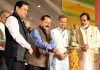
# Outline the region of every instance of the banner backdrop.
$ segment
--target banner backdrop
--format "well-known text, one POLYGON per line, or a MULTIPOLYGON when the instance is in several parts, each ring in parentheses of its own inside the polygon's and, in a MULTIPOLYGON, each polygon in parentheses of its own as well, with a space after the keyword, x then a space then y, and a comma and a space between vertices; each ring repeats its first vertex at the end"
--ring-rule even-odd
POLYGON ((63 13, 67 15, 68 19, 68 23, 67 27, 69 28, 74 24, 80 25, 80 18, 79 17, 81 13, 85 12, 89 13, 90 17, 91 17, 91 21, 90 25, 96 25, 94 24, 95 18, 95 13, 94 0, 62 0, 62 9, 63 13))

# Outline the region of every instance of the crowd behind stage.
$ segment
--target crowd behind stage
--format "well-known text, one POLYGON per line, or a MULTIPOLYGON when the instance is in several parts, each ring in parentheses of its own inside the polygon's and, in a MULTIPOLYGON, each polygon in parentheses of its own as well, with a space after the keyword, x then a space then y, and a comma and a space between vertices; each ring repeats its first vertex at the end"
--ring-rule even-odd
MULTIPOLYGON (((95 26, 92 26, 88 23, 90 23, 90 16, 88 13, 84 12, 80 14, 80 18, 79 16, 81 26, 79 28, 77 25, 73 25, 72 28, 73 29, 67 29, 68 21, 68 19, 66 15, 59 15, 58 19, 58 23, 54 23, 58 25, 59 26, 55 28, 50 30, 50 29, 52 22, 52 18, 51 16, 46 14, 39 18, 37 18, 40 22, 39 26, 33 28, 32 26, 31 28, 31 24, 29 21, 25 20, 25 18, 28 12, 29 5, 30 4, 24 1, 17 1, 14 7, 14 11, 15 12, 11 13, 8 11, 4 10, 0 11, 0 70, 73 70, 70 65, 71 63, 69 55, 73 49, 74 50, 77 51, 78 55, 77 56, 79 57, 77 66, 80 68, 78 69, 74 67, 74 70, 100 70, 100 49, 99 51, 100 45, 100 33, 99 29, 95 26)), ((70 55, 75 57, 77 57, 74 55, 70 55)))

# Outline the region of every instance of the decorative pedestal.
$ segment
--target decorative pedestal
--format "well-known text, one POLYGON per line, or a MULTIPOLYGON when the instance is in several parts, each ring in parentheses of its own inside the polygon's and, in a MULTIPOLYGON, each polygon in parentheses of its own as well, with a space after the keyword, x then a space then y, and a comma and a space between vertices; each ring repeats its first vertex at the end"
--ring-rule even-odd
POLYGON ((79 70, 78 58, 79 60, 78 54, 75 48, 76 47, 70 47, 72 48, 68 51, 70 51, 69 56, 70 69, 71 70, 79 70))

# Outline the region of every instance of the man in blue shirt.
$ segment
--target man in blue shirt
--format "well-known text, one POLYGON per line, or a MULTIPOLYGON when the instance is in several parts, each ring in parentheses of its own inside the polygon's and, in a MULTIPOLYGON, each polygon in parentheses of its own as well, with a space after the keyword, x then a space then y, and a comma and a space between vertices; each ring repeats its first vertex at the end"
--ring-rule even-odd
POLYGON ((33 29, 30 34, 31 37, 34 43, 34 48, 33 46, 34 53, 30 56, 29 57, 28 62, 29 66, 29 70, 48 70, 47 66, 48 62, 49 51, 51 51, 54 47, 55 49, 55 44, 53 39, 51 38, 52 36, 50 38, 49 30, 51 23, 51 17, 48 15, 43 15, 41 18, 41 23, 38 27, 33 29))

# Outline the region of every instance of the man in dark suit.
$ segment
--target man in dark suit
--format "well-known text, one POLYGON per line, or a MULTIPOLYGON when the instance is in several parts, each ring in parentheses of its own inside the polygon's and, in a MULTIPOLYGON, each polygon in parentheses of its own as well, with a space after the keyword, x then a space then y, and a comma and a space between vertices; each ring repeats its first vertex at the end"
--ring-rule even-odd
POLYGON ((5 23, 6 29, 5 27, 6 38, 6 42, 5 55, 5 59, 7 66, 8 70, 24 70, 25 66, 24 64, 25 54, 28 50, 29 54, 32 54, 33 52, 33 51, 30 44, 29 43, 29 38, 26 32, 26 28, 24 23, 23 20, 26 16, 27 14, 29 4, 27 2, 23 1, 17 1, 15 5, 13 14, 7 18, 6 25, 5 23))

